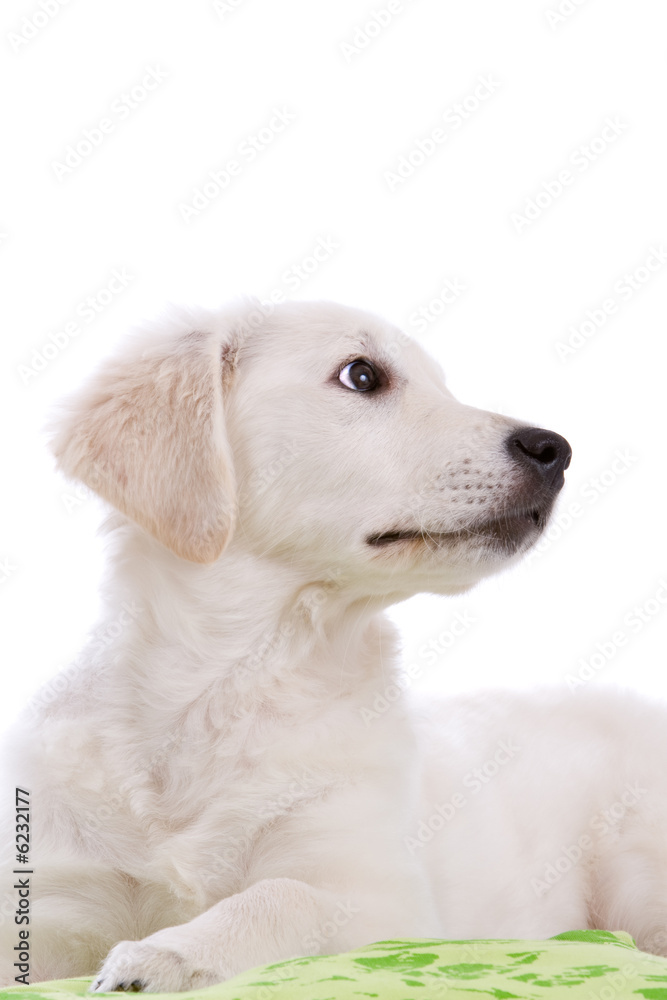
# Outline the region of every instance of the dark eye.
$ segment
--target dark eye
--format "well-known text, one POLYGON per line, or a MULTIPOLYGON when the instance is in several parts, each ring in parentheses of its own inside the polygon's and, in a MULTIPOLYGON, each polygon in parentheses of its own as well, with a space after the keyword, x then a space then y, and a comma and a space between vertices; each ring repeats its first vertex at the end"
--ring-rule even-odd
POLYGON ((368 391, 376 388, 379 383, 379 377, 377 372, 371 363, 363 359, 359 359, 352 362, 345 366, 339 374, 339 379, 342 384, 348 388, 357 391, 368 391))

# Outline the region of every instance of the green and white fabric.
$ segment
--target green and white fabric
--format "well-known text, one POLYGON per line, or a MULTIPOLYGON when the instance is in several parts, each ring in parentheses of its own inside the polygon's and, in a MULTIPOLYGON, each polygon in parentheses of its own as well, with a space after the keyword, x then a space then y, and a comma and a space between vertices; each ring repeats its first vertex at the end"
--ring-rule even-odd
MULTIPOLYGON (((545 941, 491 940, 469 941, 413 940, 385 941, 344 954, 295 959, 255 968, 215 987, 175 994, 152 994, 186 1000, 367 1000, 529 1000, 667 1000, 667 960, 638 951, 628 934, 602 931, 571 931, 545 941)), ((91 980, 83 978, 7 988, 0 992, 0 997, 21 1000, 69 1000, 86 995, 91 980)))

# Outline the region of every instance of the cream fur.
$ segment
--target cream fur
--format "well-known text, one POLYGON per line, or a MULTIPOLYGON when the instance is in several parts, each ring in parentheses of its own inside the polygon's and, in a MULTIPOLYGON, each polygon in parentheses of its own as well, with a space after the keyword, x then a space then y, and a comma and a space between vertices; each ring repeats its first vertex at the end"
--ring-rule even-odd
MULTIPOLYGON (((304 302, 270 309, 250 301, 218 313, 183 312, 136 336, 60 416, 53 446, 63 472, 86 483, 116 508, 107 525, 112 540, 103 624, 56 696, 48 684, 7 740, 3 803, 18 782, 32 790, 34 885, 31 981, 96 973, 96 989, 184 990, 214 983, 259 963, 359 946, 394 937, 545 936, 578 926, 624 927, 646 948, 665 953, 665 710, 618 695, 500 694, 423 708, 404 695, 383 714, 371 711, 376 698, 399 678, 396 637, 382 609, 421 590, 455 595, 519 557, 540 534, 536 527, 511 552, 491 543, 478 524, 538 501, 548 507, 502 444, 519 422, 457 403, 433 362, 400 331, 374 316, 330 304, 304 302), (392 373, 382 394, 355 393, 339 385, 337 371, 361 355, 392 373), (587 832, 593 844, 552 887, 536 890, 544 869, 587 832), (622 798, 627 784, 645 789, 607 832, 592 828, 590 820, 622 798), (421 538, 380 546, 369 545, 369 536, 418 527, 421 538), (494 759, 498 770, 476 793, 465 778, 494 759), (458 791, 465 799, 449 817, 446 805, 458 791)), ((16 941, 10 890, 0 931, 0 980, 12 982, 11 950, 16 941)), ((512 641, 499 636, 499 673, 512 641)))

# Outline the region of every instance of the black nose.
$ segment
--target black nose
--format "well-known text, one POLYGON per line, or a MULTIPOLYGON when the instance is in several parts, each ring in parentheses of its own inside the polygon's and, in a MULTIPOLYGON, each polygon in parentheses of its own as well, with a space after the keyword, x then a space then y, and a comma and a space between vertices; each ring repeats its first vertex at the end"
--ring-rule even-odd
POLYGON ((548 489, 556 491, 561 489, 564 481, 563 476, 564 471, 569 466, 572 452, 569 443, 561 436, 553 432, 539 428, 525 427, 514 431, 506 440, 507 447, 513 459, 540 476, 541 481, 548 489))

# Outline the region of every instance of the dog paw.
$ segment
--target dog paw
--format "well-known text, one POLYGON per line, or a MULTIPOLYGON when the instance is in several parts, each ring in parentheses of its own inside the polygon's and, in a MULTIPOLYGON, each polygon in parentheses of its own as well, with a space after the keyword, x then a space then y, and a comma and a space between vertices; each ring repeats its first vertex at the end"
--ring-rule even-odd
POLYGON ((100 971, 90 987, 90 993, 103 993, 119 991, 130 992, 175 992, 206 987, 221 981, 223 977, 212 970, 197 968, 175 951, 154 945, 146 941, 122 941, 111 950, 100 971))

